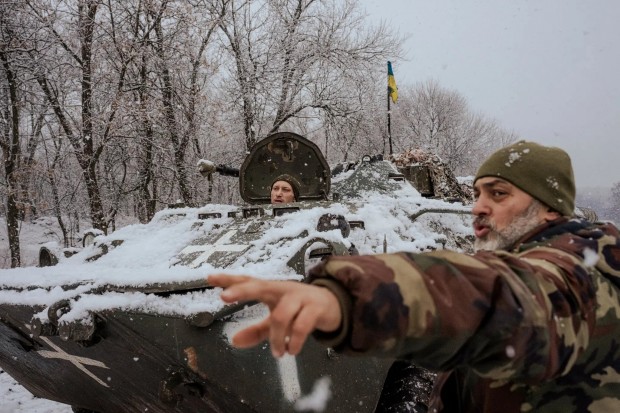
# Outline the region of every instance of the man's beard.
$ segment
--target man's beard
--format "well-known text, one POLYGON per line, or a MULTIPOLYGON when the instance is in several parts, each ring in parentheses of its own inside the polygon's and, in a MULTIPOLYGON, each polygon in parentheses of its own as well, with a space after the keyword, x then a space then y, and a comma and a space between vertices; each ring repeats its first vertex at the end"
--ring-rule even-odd
POLYGON ((527 233, 543 223, 538 217, 541 208, 546 208, 543 204, 536 200, 532 200, 529 206, 520 214, 514 217, 508 226, 502 230, 497 230, 493 221, 485 217, 476 217, 474 222, 487 226, 491 230, 482 238, 476 238, 474 242, 474 249, 476 252, 482 250, 507 250, 511 247, 522 237, 527 233))

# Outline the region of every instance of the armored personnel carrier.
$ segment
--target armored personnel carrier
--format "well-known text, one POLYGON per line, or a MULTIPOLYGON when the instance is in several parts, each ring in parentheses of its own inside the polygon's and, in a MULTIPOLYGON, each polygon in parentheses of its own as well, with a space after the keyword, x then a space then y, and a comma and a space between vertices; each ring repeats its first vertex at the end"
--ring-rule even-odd
POLYGON ((467 249, 471 239, 467 205, 423 197, 394 165, 378 156, 365 156, 361 161, 340 166, 340 174, 333 175, 318 147, 306 139, 293 133, 276 133, 256 144, 239 170, 242 205, 206 205, 198 208, 180 207, 160 211, 149 224, 127 226, 110 235, 97 235, 78 253, 56 255, 48 249, 42 250, 40 267, 3 270, 0 274, 0 367, 36 396, 65 403, 82 412, 287 412, 291 411, 374 412, 393 360, 342 356, 310 339, 299 356, 273 359, 267 344, 248 350, 233 349, 229 340, 236 330, 266 315, 266 309, 258 303, 224 304, 219 298, 219 290, 209 286, 205 277, 214 272, 245 273, 264 278, 303 281, 307 269, 326 256, 403 250, 416 251, 445 248, 467 249), (300 185, 297 203, 270 205, 270 185, 281 174, 293 175, 300 185))

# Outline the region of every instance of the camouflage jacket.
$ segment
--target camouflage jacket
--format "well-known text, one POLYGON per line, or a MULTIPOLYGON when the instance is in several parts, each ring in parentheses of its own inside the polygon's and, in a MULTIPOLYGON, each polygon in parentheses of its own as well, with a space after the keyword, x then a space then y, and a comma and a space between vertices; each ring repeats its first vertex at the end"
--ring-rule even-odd
POLYGON ((310 271, 312 282, 331 288, 338 296, 345 313, 342 331, 327 335, 316 334, 325 343, 343 351, 403 358, 440 373, 431 397, 429 412, 620 412, 620 233, 612 224, 591 224, 583 220, 563 218, 545 225, 518 243, 512 251, 479 252, 474 255, 445 251, 422 253, 404 253, 351 257, 331 257, 310 271))

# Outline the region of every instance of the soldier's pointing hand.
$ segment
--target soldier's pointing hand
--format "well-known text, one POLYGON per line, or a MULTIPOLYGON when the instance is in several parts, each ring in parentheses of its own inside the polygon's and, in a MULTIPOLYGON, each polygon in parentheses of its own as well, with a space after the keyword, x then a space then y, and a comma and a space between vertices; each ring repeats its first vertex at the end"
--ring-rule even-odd
POLYGON ((300 352, 309 334, 316 330, 327 332, 335 331, 340 327, 342 316, 339 303, 335 295, 325 288, 291 281, 267 281, 245 276, 233 276, 221 274, 208 276, 208 283, 213 286, 225 288, 220 297, 227 303, 256 300, 268 305, 271 314, 262 321, 240 331, 233 337, 233 345, 240 348, 247 348, 257 345, 265 340, 269 340, 274 357, 280 357, 286 353, 295 355, 300 352))

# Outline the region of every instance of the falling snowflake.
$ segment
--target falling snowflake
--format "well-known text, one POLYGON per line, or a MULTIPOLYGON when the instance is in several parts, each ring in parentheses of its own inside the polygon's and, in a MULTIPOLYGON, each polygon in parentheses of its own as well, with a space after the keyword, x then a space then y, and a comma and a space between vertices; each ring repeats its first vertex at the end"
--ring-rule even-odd
POLYGON ((295 404, 295 411, 305 411, 310 410, 316 412, 323 412, 331 395, 331 389, 330 391, 331 381, 330 377, 322 377, 314 383, 311 393, 298 399, 295 404))
POLYGON ((595 267, 599 260, 599 256, 596 251, 593 250, 589 248, 584 249, 584 265, 588 267, 595 267))

